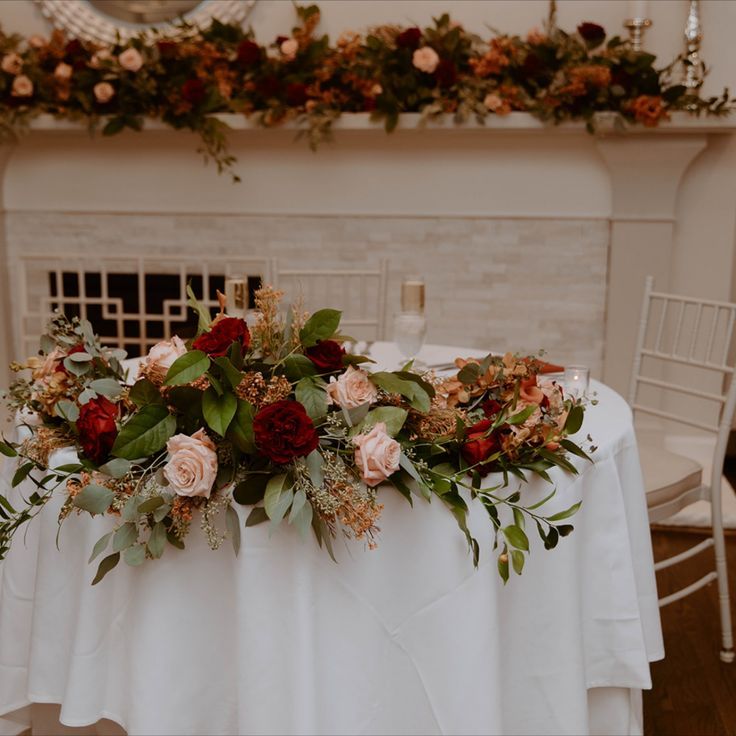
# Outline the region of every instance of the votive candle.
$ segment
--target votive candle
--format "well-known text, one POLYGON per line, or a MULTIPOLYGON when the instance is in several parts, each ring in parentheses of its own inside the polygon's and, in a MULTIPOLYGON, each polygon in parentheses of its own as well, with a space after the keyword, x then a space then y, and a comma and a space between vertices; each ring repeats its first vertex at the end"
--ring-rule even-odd
POLYGON ((576 398, 583 396, 587 391, 589 383, 589 368, 581 365, 570 365, 565 368, 564 379, 565 389, 567 393, 576 398))

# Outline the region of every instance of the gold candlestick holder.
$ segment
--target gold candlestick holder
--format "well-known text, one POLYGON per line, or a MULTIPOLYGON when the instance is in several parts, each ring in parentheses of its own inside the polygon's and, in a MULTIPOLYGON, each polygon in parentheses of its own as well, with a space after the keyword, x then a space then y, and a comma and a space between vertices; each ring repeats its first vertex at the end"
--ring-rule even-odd
POLYGON ((624 27, 628 29, 630 42, 633 50, 640 53, 643 49, 643 42, 645 31, 653 24, 649 18, 629 18, 624 21, 624 27))

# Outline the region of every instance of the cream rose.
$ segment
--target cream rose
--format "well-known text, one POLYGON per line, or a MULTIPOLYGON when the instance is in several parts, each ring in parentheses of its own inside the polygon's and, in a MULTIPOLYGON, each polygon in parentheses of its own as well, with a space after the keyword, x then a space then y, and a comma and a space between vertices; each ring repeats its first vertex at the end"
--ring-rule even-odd
POLYGON ((143 65, 143 58, 138 50, 132 47, 129 47, 118 56, 118 61, 121 67, 127 71, 136 72, 140 70, 143 65))
POLYGON ((15 97, 28 97, 32 96, 34 88, 31 80, 25 75, 19 75, 14 78, 11 91, 11 95, 15 97))
POLYGON ((150 349, 145 361, 145 372, 152 378, 162 382, 171 366, 176 360, 187 352, 184 342, 177 336, 173 336, 171 340, 159 342, 150 349))
POLYGON ((439 63, 439 57, 436 51, 430 47, 426 46, 413 51, 412 64, 421 71, 431 74, 435 71, 439 63))
POLYGON ((284 57, 291 59, 295 58, 297 52, 299 48, 299 45, 297 40, 293 38, 290 38, 283 41, 280 46, 280 50, 284 57))
POLYGON ((101 82, 94 85, 93 91, 95 98, 98 103, 104 104, 110 101, 115 96, 115 89, 109 82, 101 82))
POLYGON ((63 81, 67 81, 71 79, 73 71, 72 67, 68 64, 61 62, 56 67, 54 71, 54 77, 58 80, 63 81))
POLYGON ((373 403, 377 397, 377 388, 370 380, 367 373, 350 365, 345 372, 337 379, 333 377, 326 390, 328 395, 332 402, 346 409, 352 409, 367 403, 373 403))
POLYGON ((352 442, 356 445, 355 454, 355 461, 361 472, 362 479, 369 486, 375 486, 382 482, 399 469, 401 451, 400 444, 386 433, 386 424, 379 421, 369 432, 354 437, 352 442))
POLYGON ((175 435, 168 440, 167 447, 169 454, 169 459, 163 470, 165 476, 175 493, 181 496, 209 498, 217 474, 218 466, 217 455, 214 444, 201 428, 200 430, 191 436, 180 434, 175 435))
POLYGON ((22 69, 23 63, 22 59, 17 53, 10 53, 5 55, 0 63, 0 67, 5 72, 9 74, 15 75, 19 74, 22 69))

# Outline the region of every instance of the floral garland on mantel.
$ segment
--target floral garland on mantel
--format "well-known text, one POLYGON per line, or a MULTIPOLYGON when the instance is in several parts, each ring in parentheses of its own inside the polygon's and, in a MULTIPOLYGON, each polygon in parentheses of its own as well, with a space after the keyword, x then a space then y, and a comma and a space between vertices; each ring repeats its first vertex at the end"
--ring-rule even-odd
POLYGON ((11 486, 35 484, 35 492, 0 495, 0 561, 7 554, 14 537, 58 493, 64 494, 58 524, 74 513, 105 514, 115 519, 115 527, 95 543, 90 562, 107 550, 92 583, 97 583, 122 560, 132 567, 160 557, 168 547, 182 548, 195 519, 213 550, 228 536, 238 554, 242 523, 232 504, 251 506, 245 525, 288 523, 304 536, 311 532, 334 559, 332 539, 347 538, 375 547, 383 508, 376 491, 387 483, 410 502, 414 497, 446 506, 463 533, 476 566, 481 548, 467 526, 468 503, 477 504, 487 512, 500 576, 507 581, 511 570, 521 574, 530 545, 528 534, 539 534, 548 550, 574 529, 568 520, 581 504, 545 513, 555 488, 544 498, 525 502, 523 489, 507 486, 533 472, 551 483, 550 467, 576 473, 570 454, 590 459, 584 450, 567 437, 581 430, 585 404, 542 375, 551 367, 537 358, 508 355, 456 361, 457 374, 444 378, 415 371, 410 364, 397 371, 367 371, 370 358, 345 351, 346 337, 339 333, 340 312, 326 308, 309 316, 293 305, 286 320, 278 307, 282 294, 265 286, 256 293, 257 319, 251 325, 222 311, 214 318, 189 293, 200 322, 196 337, 185 343, 178 336, 152 347, 134 384, 127 381, 121 362, 125 352, 103 348, 88 322, 54 316, 37 355, 10 367, 21 374, 5 394, 21 425, 16 439, 0 441, 0 453, 18 460, 11 486), (54 450, 63 447, 76 448, 79 462, 58 466, 49 461, 54 450), (500 473, 495 487, 481 481, 490 472, 500 473))
POLYGON ((227 148, 227 125, 212 114, 234 112, 254 117, 267 128, 296 118, 313 148, 330 135, 331 123, 343 113, 369 112, 391 132, 403 112, 420 112, 424 121, 451 113, 456 123, 522 110, 543 121, 585 120, 592 131, 596 112, 616 112, 626 121, 654 127, 674 109, 725 116, 733 106, 727 90, 719 97, 700 99, 672 80, 673 72, 684 60, 680 57, 663 69, 654 68, 655 55, 634 51, 628 41, 615 36, 607 41, 603 27, 586 21, 570 34, 549 21, 544 31, 534 30, 524 38, 503 34, 484 41, 444 15, 426 29, 388 25, 371 28, 366 34, 344 33, 333 47, 327 37, 315 33, 321 15, 318 6, 296 7, 299 25, 269 44, 258 43, 250 30, 216 21, 206 30, 183 25, 174 39, 142 34, 116 46, 103 46, 53 33, 50 39, 0 34, 0 124, 5 138, 13 138, 34 117, 45 112, 61 119, 86 121, 92 131, 102 125, 103 135, 113 135, 127 128, 141 130, 144 118, 158 119, 175 129, 190 129, 202 136, 204 157, 213 159, 219 171, 230 170, 235 160, 227 148))

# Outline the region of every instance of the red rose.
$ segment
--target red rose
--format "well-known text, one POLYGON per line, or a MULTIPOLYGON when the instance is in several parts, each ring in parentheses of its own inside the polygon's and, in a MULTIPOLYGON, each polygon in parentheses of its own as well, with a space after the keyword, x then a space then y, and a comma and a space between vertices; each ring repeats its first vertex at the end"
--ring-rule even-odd
POLYGON ((452 86, 457 80, 457 70, 455 64, 450 60, 444 59, 439 62, 435 71, 435 77, 440 87, 446 88, 452 86))
POLYGON ((308 348, 305 352, 316 368, 322 372, 333 373, 339 371, 343 368, 343 363, 342 359, 345 354, 345 350, 336 341, 330 340, 321 340, 314 346, 308 348))
POLYGON ((577 28, 578 33, 590 48, 594 48, 602 44, 605 39, 606 35, 604 28, 597 24, 589 22, 582 22, 577 28))
POLYGON ((247 350, 250 345, 250 333, 245 321, 241 319, 226 317, 214 323, 211 329, 194 340, 192 347, 197 350, 201 350, 211 357, 218 357, 226 355, 231 345, 236 342, 240 344, 242 349, 247 350))
POLYGON ((262 57, 261 47, 256 43, 248 39, 246 39, 240 43, 237 49, 237 58, 240 63, 247 66, 251 66, 259 63, 262 57))
POLYGON ((265 77, 257 82, 257 90, 261 96, 267 99, 275 97, 278 95, 281 88, 281 82, 275 75, 270 75, 265 77))
POLYGON ((96 464, 102 463, 109 455, 118 433, 116 422, 119 414, 118 405, 99 395, 80 407, 79 417, 76 423, 79 436, 79 440, 85 455, 96 464))
POLYGON ((288 104, 293 107, 299 107, 305 104, 307 99, 306 85, 296 82, 287 85, 286 90, 286 99, 288 104))
POLYGON ((397 47, 401 48, 416 49, 419 45, 422 35, 421 30, 417 27, 413 27, 405 30, 398 35, 396 39, 397 47))
MULTIPOLYGON (((486 436, 492 425, 491 419, 485 419, 467 428, 465 442, 461 449, 462 456, 469 465, 475 466, 486 461, 489 457, 500 449, 500 441, 498 435, 495 431, 488 436, 486 436)), ((483 475, 490 471, 482 465, 473 469, 477 470, 483 475)))
POLYGON ((261 453, 277 464, 286 464, 296 457, 308 456, 318 446, 319 438, 313 423, 302 404, 294 400, 287 399, 276 402, 261 409, 254 417, 253 426, 256 445, 261 453))
POLYGON ((491 399, 487 399, 481 406, 482 409, 486 417, 490 419, 496 416, 502 407, 501 403, 495 400, 491 399))
POLYGON ((193 78, 184 82, 181 88, 181 97, 186 101, 194 105, 199 105, 204 100, 206 91, 204 83, 199 78, 193 78))
POLYGON ((71 39, 65 46, 64 52, 65 58, 70 59, 85 53, 84 47, 80 41, 75 39, 71 39))
POLYGON ((177 49, 177 43, 173 41, 167 40, 160 40, 156 44, 159 52, 162 57, 171 57, 175 56, 177 49))

